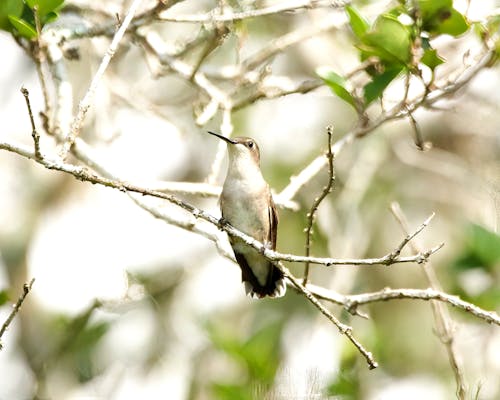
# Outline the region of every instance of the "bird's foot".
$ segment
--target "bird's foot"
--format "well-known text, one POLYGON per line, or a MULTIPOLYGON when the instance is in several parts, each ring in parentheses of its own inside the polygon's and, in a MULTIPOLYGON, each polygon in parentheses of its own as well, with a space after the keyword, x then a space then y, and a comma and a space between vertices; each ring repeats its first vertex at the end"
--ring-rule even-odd
POLYGON ((265 251, 268 250, 272 250, 272 244, 266 241, 267 242, 264 242, 262 247, 259 249, 259 253, 262 255, 264 255, 265 251))
POLYGON ((228 223, 226 219, 224 217, 220 217, 222 218, 219 218, 217 226, 219 230, 223 230, 223 227, 228 223))

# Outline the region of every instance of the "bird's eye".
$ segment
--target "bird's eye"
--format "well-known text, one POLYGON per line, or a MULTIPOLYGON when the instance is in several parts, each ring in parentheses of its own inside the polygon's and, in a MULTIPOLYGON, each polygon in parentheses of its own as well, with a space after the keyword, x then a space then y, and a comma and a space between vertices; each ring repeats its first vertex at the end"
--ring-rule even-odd
POLYGON ((253 148, 254 146, 254 142, 253 141, 249 141, 247 144, 249 148, 253 148))

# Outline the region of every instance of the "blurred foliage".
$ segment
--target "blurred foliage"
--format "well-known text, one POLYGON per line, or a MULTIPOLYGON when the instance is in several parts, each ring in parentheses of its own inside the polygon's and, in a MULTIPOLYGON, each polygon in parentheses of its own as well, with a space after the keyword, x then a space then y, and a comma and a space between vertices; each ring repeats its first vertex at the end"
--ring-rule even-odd
POLYGON ((96 309, 101 306, 99 302, 93 302, 88 308, 78 315, 70 317, 63 315, 53 319, 52 324, 53 326, 51 330, 54 336, 56 345, 53 347, 51 355, 47 357, 47 361, 58 363, 62 362, 74 371, 77 377, 80 382, 85 382, 93 378, 97 372, 94 367, 94 356, 97 349, 97 345, 107 332, 109 325, 107 322, 92 322, 91 319, 96 309))
POLYGON ((10 298, 8 294, 8 290, 6 289, 2 289, 4 290, 0 290, 0 306, 4 305, 5 304, 9 301, 10 298))
POLYGON ((101 372, 95 369, 95 354, 99 341, 103 338, 109 327, 109 323, 101 322, 88 325, 77 334, 72 344, 73 349, 69 349, 69 352, 73 354, 74 359, 73 363, 77 371, 78 380, 81 382, 89 381, 101 372))
POLYGON ((487 309, 497 309, 500 305, 500 236, 497 234, 477 224, 472 223, 465 228, 465 238, 462 252, 451 262, 451 274, 454 278, 454 290, 464 299, 487 309), (467 271, 475 271, 479 273, 487 283, 482 290, 476 291, 468 290, 468 285, 469 279, 477 279, 477 276, 467 279, 467 271))
POLYGON ((255 399, 255 391, 265 391, 270 390, 280 362, 280 340, 283 327, 283 321, 275 321, 261 327, 245 339, 234 336, 234 332, 225 330, 216 325, 208 325, 207 329, 211 340, 215 347, 226 354, 242 371, 240 383, 212 382, 212 388, 215 398, 223 400, 247 400, 255 399))
POLYGON ((458 271, 479 268, 491 273, 500 267, 500 236, 497 234, 477 224, 471 224, 465 230, 466 234, 463 252, 453 263, 453 267, 458 271))
POLYGON ((37 37, 37 33, 35 19, 35 8, 39 19, 41 26, 53 21, 58 18, 58 12, 63 6, 64 0, 3 0, 0 3, 0 29, 7 31, 16 36, 20 36, 29 39, 33 39, 37 37))
POLYGON ((351 352, 343 352, 339 369, 339 371, 331 382, 326 386, 326 396, 335 396, 336 399, 343 400, 354 400, 359 399, 361 394, 360 391, 361 387, 358 374, 360 369, 356 368, 357 360, 357 355, 351 352))

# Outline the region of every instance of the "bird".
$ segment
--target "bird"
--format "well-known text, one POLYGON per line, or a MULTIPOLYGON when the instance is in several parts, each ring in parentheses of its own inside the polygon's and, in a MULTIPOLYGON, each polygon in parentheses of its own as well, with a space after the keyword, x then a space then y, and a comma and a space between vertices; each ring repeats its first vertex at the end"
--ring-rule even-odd
MULTIPOLYGON (((254 139, 247 137, 229 138, 214 132, 207 132, 226 142, 229 158, 228 168, 220 198, 222 221, 226 222, 235 228, 261 242, 266 248, 276 250, 278 215, 269 186, 262 174, 260 167, 260 150, 254 139)), ((240 267, 246 294, 253 298, 263 298, 267 296, 276 298, 284 296, 286 289, 285 279, 282 271, 271 262, 264 257, 262 253, 235 237, 229 238, 237 263, 240 267)))

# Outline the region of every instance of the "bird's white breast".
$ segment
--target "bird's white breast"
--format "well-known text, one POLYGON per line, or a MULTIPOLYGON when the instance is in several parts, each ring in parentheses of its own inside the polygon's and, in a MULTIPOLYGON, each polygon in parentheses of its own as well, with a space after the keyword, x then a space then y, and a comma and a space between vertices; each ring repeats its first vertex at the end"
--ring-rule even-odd
POLYGON ((222 213, 225 219, 236 228, 253 237, 260 241, 264 241, 267 237, 269 230, 269 218, 268 214, 269 198, 269 188, 262 175, 259 166, 250 158, 244 157, 240 157, 237 162, 230 160, 228 172, 223 188, 221 202, 222 213))

